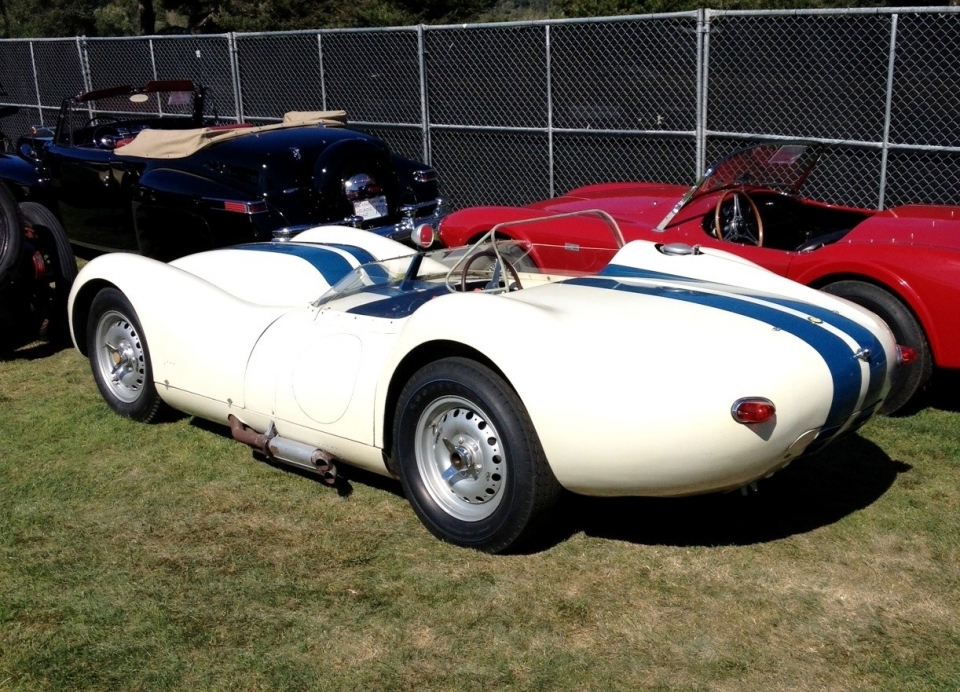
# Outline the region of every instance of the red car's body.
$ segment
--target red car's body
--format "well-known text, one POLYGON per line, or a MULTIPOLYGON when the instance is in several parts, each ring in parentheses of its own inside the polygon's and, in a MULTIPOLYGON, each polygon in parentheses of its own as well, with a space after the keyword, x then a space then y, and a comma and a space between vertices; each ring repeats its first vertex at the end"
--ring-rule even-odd
POLYGON ((918 360, 906 368, 887 404, 890 412, 915 402, 936 367, 960 370, 960 206, 908 205, 880 211, 830 205, 799 196, 798 191, 821 155, 819 146, 804 144, 764 144, 735 152, 711 168, 693 189, 678 185, 650 183, 607 183, 578 188, 561 197, 521 207, 475 207, 452 213, 440 223, 440 240, 448 246, 461 245, 497 224, 548 217, 544 222, 508 224, 499 229, 504 235, 541 244, 550 243, 555 254, 544 266, 564 266, 574 270, 592 270, 593 254, 586 249, 609 241, 609 232, 580 218, 548 218, 577 210, 598 209, 615 218, 626 240, 640 238, 662 242, 716 247, 727 250, 798 282, 841 295, 874 310, 890 324, 900 343, 917 349, 918 360))

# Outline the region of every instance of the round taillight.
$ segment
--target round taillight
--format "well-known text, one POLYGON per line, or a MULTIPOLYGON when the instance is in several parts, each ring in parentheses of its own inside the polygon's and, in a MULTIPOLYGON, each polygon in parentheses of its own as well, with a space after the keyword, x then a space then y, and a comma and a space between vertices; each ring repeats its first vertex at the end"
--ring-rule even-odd
POLYGON ((757 397, 743 398, 734 403, 731 409, 731 413, 733 417, 738 423, 747 424, 763 423, 773 418, 776 412, 775 405, 769 399, 757 397))
POLYGON ((903 365, 909 364, 915 362, 917 359, 917 350, 912 347, 900 345, 897 345, 897 356, 898 364, 903 365))
POLYGON ((426 249, 432 246, 435 240, 436 234, 433 226, 427 223, 417 226, 412 235, 412 240, 418 247, 426 249))

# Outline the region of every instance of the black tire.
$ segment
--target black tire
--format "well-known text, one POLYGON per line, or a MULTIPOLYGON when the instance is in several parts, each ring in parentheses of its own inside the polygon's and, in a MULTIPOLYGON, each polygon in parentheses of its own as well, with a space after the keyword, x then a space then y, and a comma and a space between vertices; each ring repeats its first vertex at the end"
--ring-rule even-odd
POLYGON ((32 229, 34 238, 32 242, 40 253, 48 270, 48 276, 43 279, 45 285, 37 288, 37 309, 43 309, 45 313, 42 317, 46 319, 46 337, 54 343, 67 340, 68 332, 67 303, 71 287, 78 273, 76 259, 65 230, 55 215, 47 208, 35 202, 22 202, 19 207, 25 224, 32 229), (41 299, 40 293, 48 293, 45 299, 41 299))
POLYGON ((914 411, 922 405, 923 397, 933 371, 933 361, 926 336, 919 322, 907 306, 892 293, 876 285, 860 281, 846 280, 830 284, 821 288, 825 292, 845 298, 873 312, 885 321, 895 336, 898 344, 915 348, 918 358, 912 363, 898 368, 890 391, 880 411, 888 415, 909 413, 914 411))
POLYGON ((119 415, 145 423, 155 421, 163 406, 154 383, 148 345, 137 315, 126 296, 115 288, 104 288, 93 298, 87 324, 87 352, 95 381, 105 401, 119 415))
POLYGON ((438 538, 460 546, 496 553, 527 544, 536 537, 559 497, 560 486, 549 467, 532 422, 517 394, 504 380, 487 367, 465 358, 447 358, 428 365, 416 372, 401 392, 394 420, 394 452, 403 491, 424 525, 438 538))
POLYGON ((16 200, 5 184, 0 183, 0 289, 9 281, 13 269, 19 261, 24 238, 23 225, 16 200))

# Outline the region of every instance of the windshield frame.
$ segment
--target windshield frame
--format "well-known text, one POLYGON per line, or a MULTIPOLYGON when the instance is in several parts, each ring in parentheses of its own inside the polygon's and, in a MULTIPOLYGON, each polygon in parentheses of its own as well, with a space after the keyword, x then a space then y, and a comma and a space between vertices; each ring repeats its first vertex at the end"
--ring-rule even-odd
POLYGON ((763 142, 739 148, 723 157, 707 169, 700 178, 684 195, 657 226, 656 230, 663 231, 680 210, 696 198, 727 189, 746 188, 754 189, 759 188, 768 189, 796 196, 826 150, 824 144, 810 141, 792 140, 763 142), (770 175, 776 165, 796 167, 788 176, 778 176, 770 175), (770 156, 758 155, 765 150, 770 150, 770 156))
POLYGON ((498 224, 468 246, 433 248, 361 264, 329 288, 313 303, 314 307, 321 307, 339 299, 363 293, 396 290, 399 294, 427 290, 427 286, 445 286, 447 292, 502 293, 522 289, 519 276, 537 274, 548 277, 562 271, 556 268, 541 267, 534 248, 548 246, 510 237, 502 228, 537 223, 547 223, 568 217, 598 218, 605 224, 611 234, 613 250, 597 248, 612 255, 625 245, 624 236, 615 219, 603 210, 586 210, 498 224), (489 258, 488 262, 473 264, 480 256, 489 258))

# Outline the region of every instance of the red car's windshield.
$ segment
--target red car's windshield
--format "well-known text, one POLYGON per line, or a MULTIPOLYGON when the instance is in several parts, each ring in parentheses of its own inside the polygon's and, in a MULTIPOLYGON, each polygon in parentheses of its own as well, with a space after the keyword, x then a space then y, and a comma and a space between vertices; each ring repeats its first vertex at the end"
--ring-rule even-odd
POLYGON ((693 199, 715 191, 737 187, 770 189, 789 194, 797 193, 817 163, 822 152, 822 145, 792 142, 788 143, 765 143, 737 150, 723 158, 707 170, 696 185, 687 192, 660 223, 656 228, 663 231, 679 210, 693 199))
POLYGON ((722 159, 707 171, 695 189, 694 197, 717 190, 739 186, 768 188, 791 194, 796 194, 816 164, 823 150, 819 145, 790 143, 786 144, 763 144, 739 150, 722 159))

